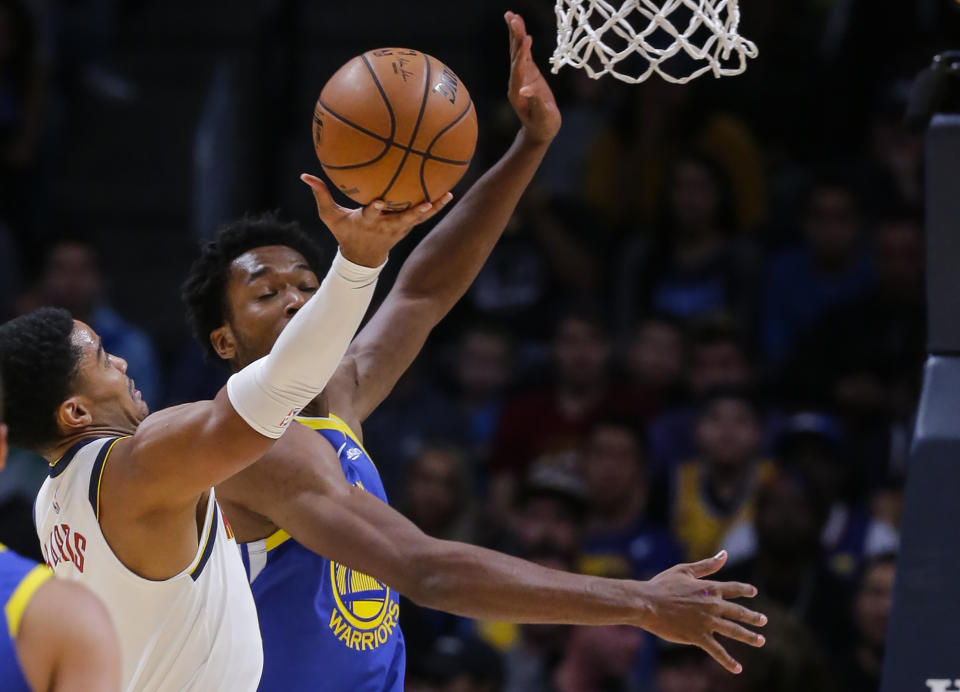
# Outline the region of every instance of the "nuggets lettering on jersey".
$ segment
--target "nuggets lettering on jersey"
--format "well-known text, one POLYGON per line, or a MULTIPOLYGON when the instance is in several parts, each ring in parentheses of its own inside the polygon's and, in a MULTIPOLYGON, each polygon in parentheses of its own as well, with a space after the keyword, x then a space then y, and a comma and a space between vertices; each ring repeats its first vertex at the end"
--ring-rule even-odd
MULTIPOLYGON (((402 692, 405 666, 405 646, 399 626, 399 595, 377 579, 315 554, 299 544, 282 530, 267 539, 240 545, 257 606, 264 646, 264 671, 259 688, 261 692, 278 692, 296 689, 324 689, 360 692, 402 692)), ((301 423, 318 431, 336 450, 348 481, 386 502, 386 496, 376 468, 353 434, 342 420, 333 416, 329 418, 298 418, 301 423)))
POLYGON ((54 524, 47 540, 42 540, 42 549, 46 565, 52 569, 64 561, 72 562, 81 574, 84 569, 84 554, 87 542, 83 534, 71 530, 70 526, 64 523, 54 524))
POLYGON ((125 567, 112 551, 99 526, 100 482, 116 438, 91 438, 74 445, 52 468, 38 495, 35 507, 35 522, 47 564, 61 578, 78 580, 100 597, 114 622, 121 646, 123 690, 143 692, 230 692, 256 689, 262 666, 262 651, 255 608, 236 544, 217 504, 213 488, 209 491, 197 549, 190 564, 167 580, 146 580, 125 567))

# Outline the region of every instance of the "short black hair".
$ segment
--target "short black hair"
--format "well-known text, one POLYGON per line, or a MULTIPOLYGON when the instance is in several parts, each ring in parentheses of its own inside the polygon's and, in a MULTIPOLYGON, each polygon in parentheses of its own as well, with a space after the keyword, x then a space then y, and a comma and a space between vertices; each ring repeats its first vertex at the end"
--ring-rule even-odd
POLYGON ((763 423, 765 413, 763 400, 759 394, 751 388, 737 385, 721 385, 709 389, 699 400, 699 412, 698 417, 703 417, 716 402, 728 400, 738 401, 746 406, 759 424, 763 423))
POLYGON ((641 464, 646 459, 648 447, 648 441, 645 428, 634 416, 619 410, 602 410, 590 425, 587 437, 587 443, 599 429, 610 428, 627 432, 637 443, 641 464))
POLYGON ((208 338, 212 331, 223 325, 227 316, 226 291, 229 267, 236 258, 253 249, 273 245, 289 247, 302 255, 312 270, 317 273, 323 253, 314 240, 304 232, 297 222, 283 222, 274 211, 255 216, 247 215, 220 228, 215 239, 202 245, 200 255, 193 263, 182 286, 181 295, 192 332, 204 348, 207 355, 214 362, 220 361, 208 338))
POLYGON ((6 386, 3 392, 3 409, 6 413, 11 444, 40 453, 50 446, 60 437, 56 422, 56 412, 61 403, 69 396, 81 355, 79 348, 72 342, 73 320, 69 312, 58 308, 42 308, 9 321, 0 327, 0 374, 6 386))

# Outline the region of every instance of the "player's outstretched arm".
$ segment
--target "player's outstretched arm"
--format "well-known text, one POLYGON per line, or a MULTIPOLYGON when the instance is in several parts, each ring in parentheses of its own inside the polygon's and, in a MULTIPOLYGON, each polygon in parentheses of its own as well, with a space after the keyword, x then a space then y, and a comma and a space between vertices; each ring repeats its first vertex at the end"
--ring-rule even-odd
POLYGON ((364 420, 386 396, 420 351, 428 334, 462 296, 475 278, 501 235, 561 124, 560 113, 548 84, 533 60, 530 50, 532 41, 520 16, 507 12, 506 19, 509 31, 511 64, 508 97, 523 126, 509 151, 479 180, 420 243, 404 264, 396 282, 383 304, 358 336, 328 390, 331 407, 352 426, 364 420))
POLYGON ((50 579, 39 588, 24 612, 16 642, 18 656, 31 689, 55 692, 116 692, 120 689, 121 671, 121 659, 119 643, 110 617, 103 605, 91 592, 75 582, 50 579))
POLYGON ((472 618, 525 623, 556 623, 590 625, 627 624, 643 628, 670 641, 700 646, 733 673, 740 668, 716 639, 717 634, 760 647, 765 640, 738 623, 761 627, 767 618, 728 600, 756 595, 754 586, 704 580, 722 568, 726 554, 694 564, 677 566, 646 582, 606 579, 556 571, 497 552, 462 543, 438 540, 427 536, 401 514, 377 498, 347 483, 335 456, 318 454, 316 433, 298 425, 291 427, 265 457, 243 475, 217 490, 249 511, 270 519, 308 549, 378 579, 422 605, 472 618))
POLYGON ((193 403, 161 411, 145 419, 131 440, 119 442, 113 456, 127 456, 123 464, 108 463, 103 481, 108 494, 122 485, 124 501, 142 513, 179 505, 241 470, 260 457, 283 432, 297 412, 321 392, 340 362, 370 303, 379 273, 390 249, 416 225, 437 211, 437 205, 425 205, 403 214, 384 214, 377 202, 354 211, 318 206, 321 217, 339 242, 340 250, 317 293, 311 297, 290 321, 268 354, 235 374, 212 401, 193 403))

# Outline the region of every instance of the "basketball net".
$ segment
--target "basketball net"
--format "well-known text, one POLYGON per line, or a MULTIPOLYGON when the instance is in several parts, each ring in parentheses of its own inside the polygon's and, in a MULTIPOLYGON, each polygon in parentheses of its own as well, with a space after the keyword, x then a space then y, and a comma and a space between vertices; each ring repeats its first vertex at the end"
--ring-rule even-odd
POLYGON ((594 79, 609 74, 628 83, 641 83, 655 72, 667 81, 683 84, 707 72, 719 77, 738 75, 745 71, 747 59, 756 57, 758 52, 754 43, 737 34, 740 19, 739 0, 556 0, 556 14, 558 26, 558 44, 551 61, 554 74, 564 65, 583 69, 594 79))

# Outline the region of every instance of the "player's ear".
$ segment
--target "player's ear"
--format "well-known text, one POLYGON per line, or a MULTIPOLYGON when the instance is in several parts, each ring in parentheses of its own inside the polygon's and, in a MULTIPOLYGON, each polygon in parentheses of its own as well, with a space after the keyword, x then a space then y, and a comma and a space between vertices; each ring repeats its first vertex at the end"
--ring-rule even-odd
POLYGON ((93 420, 92 411, 83 397, 79 395, 74 395, 67 399, 58 407, 56 417, 58 427, 63 434, 68 435, 92 424, 93 420))
POLYGON ((224 325, 214 330, 210 334, 210 342, 213 348, 221 359, 228 361, 233 359, 236 355, 236 343, 232 331, 228 325, 224 325))
POLYGON ((8 450, 7 441, 7 434, 8 430, 6 424, 0 424, 0 471, 5 467, 5 464, 8 450))

